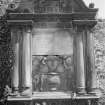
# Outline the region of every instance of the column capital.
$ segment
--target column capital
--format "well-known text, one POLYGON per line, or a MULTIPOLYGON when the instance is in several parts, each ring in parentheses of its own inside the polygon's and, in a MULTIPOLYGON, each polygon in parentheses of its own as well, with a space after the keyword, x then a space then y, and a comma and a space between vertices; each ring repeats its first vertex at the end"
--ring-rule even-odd
POLYGON ((85 19, 87 20, 74 20, 72 21, 73 25, 73 26, 84 27, 82 28, 88 27, 92 28, 93 27, 97 24, 97 20, 89 20, 85 19))
POLYGON ((32 33, 32 28, 29 24, 29 26, 23 26, 23 30, 27 33, 31 33, 30 34, 32 33))
POLYGON ((28 27, 27 26, 31 28, 33 25, 33 20, 7 20, 8 25, 12 27, 13 29, 14 25, 16 27, 22 27, 20 28, 24 27, 28 27))

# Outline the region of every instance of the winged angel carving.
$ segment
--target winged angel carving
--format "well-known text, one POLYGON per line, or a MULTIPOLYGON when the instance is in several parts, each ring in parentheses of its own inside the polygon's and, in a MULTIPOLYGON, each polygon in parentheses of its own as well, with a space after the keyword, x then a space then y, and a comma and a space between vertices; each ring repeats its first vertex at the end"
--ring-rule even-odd
POLYGON ((19 5, 21 0, 0 0, 0 16, 3 16, 8 8, 9 11, 10 10, 15 10, 19 5))

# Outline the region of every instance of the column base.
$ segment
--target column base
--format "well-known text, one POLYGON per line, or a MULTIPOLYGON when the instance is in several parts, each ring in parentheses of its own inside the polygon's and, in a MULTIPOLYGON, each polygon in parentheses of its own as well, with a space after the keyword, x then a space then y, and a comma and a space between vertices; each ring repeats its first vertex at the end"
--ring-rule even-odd
POLYGON ((85 88, 77 88, 77 94, 83 95, 81 94, 86 94, 85 88))
POLYGON ((14 96, 19 96, 20 95, 19 90, 19 88, 17 87, 13 87, 13 90, 11 94, 9 95, 14 96))
POLYGON ((21 92, 21 96, 32 96, 32 89, 30 87, 26 87, 22 89, 24 90, 21 92))
POLYGON ((100 96, 102 96, 102 91, 96 88, 91 89, 88 93, 91 94, 98 96, 102 97, 100 96))

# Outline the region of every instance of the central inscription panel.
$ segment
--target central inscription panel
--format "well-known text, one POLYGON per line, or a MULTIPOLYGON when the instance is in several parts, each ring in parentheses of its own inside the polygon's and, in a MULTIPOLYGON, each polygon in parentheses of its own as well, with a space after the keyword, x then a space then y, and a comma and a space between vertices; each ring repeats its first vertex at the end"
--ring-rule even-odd
POLYGON ((32 78, 33 88, 33 92, 37 91, 41 92, 46 91, 72 91, 74 88, 74 77, 73 60, 73 34, 71 30, 70 29, 52 28, 33 28, 32 45, 32 78))
POLYGON ((44 29, 40 28, 36 28, 38 29, 33 29, 33 33, 32 44, 32 51, 33 55, 72 55, 73 53, 73 31, 72 33, 70 29, 64 29, 48 28, 46 29, 42 28, 44 29))

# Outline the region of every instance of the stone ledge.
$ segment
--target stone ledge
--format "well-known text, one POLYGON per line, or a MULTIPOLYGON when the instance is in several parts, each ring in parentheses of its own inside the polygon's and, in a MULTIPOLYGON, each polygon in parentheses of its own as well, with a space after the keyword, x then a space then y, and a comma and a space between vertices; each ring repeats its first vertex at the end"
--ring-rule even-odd
POLYGON ((22 96, 10 96, 6 99, 9 101, 31 101, 32 99, 32 97, 22 96))
POLYGON ((81 95, 77 94, 73 95, 72 93, 60 92, 34 92, 34 93, 31 98, 31 96, 9 96, 7 100, 10 101, 25 101, 40 100, 51 100, 55 99, 59 100, 66 99, 78 100, 83 99, 99 99, 100 97, 95 95, 87 94, 81 95))

